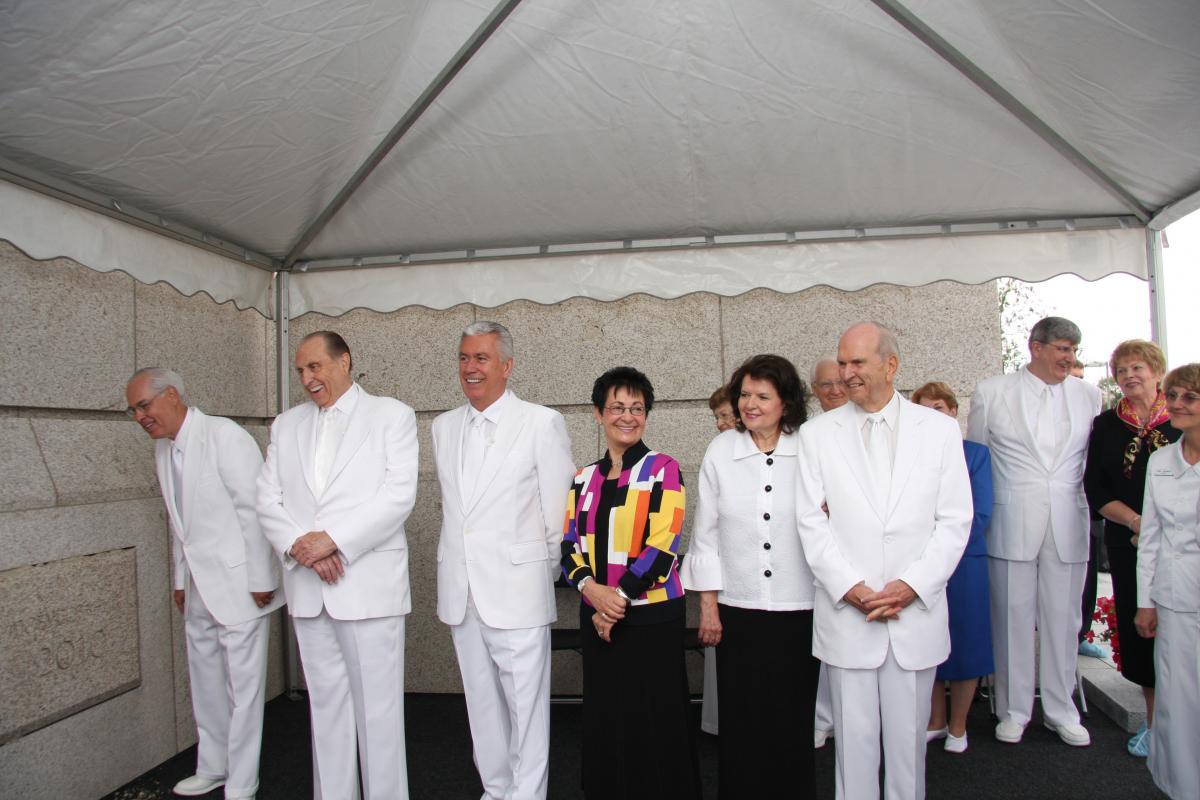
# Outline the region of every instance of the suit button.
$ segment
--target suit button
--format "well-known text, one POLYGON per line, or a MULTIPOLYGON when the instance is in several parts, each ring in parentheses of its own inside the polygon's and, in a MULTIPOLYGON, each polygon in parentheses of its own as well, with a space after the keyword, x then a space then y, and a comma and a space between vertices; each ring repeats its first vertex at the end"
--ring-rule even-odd
POLYGON ((765 486, 765 492, 771 492, 772 490, 772 486, 770 485, 765 486))
POLYGON ((773 458, 767 458, 765 463, 769 466, 773 465, 774 461, 773 462, 773 458))
POLYGON ((770 550, 772 546, 770 542, 765 542, 762 547, 766 550, 770 550))
POLYGON ((763 514, 763 519, 767 521, 771 520, 771 516, 769 512, 763 514))
POLYGON ((764 576, 768 578, 772 577, 772 570, 768 569, 764 571, 764 576))

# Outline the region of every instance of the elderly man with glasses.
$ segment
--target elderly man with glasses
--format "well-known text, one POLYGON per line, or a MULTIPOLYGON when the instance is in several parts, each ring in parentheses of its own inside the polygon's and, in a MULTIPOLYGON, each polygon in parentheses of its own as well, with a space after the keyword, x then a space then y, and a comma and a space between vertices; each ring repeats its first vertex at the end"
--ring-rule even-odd
POLYGON ((1081 480, 1091 425, 1101 406, 1099 390, 1070 374, 1082 333, 1072 321, 1051 316, 1036 322, 1029 335, 1030 362, 1019 371, 981 381, 971 400, 967 438, 992 449, 994 504, 987 539, 996 679, 997 740, 1017 744, 1031 719, 1035 684, 1035 627, 1039 640, 1039 671, 1044 724, 1070 746, 1085 746, 1091 743, 1072 698, 1077 659, 1077 636, 1081 620, 1081 599, 1089 553, 1089 511, 1081 480))

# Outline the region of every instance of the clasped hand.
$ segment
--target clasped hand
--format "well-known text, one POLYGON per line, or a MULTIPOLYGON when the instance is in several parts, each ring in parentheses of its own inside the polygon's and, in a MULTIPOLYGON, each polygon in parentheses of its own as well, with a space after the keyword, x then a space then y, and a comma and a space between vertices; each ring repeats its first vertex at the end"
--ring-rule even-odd
POLYGON ((603 585, 592 579, 585 584, 583 592, 588 601, 596 610, 592 618, 593 623, 601 639, 606 642, 610 642, 612 627, 625 616, 627 604, 626 600, 618 594, 615 587, 603 585))
POLYGON ((873 591, 863 582, 858 583, 848 591, 844 597, 845 601, 864 613, 869 621, 878 621, 885 622, 899 617, 900 612, 916 598, 916 593, 905 581, 897 579, 889 582, 884 588, 878 591, 873 591))
POLYGON ((325 531, 311 531, 296 539, 290 549, 291 557, 302 565, 314 570, 324 582, 334 584, 344 573, 344 567, 337 553, 337 545, 325 531))

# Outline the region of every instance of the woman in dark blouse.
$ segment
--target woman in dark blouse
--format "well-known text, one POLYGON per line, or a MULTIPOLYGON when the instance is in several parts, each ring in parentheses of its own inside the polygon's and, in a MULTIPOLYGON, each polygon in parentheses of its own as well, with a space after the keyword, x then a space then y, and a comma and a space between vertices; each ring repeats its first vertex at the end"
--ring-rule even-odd
POLYGON ((627 798, 697 798, 701 797, 684 658, 684 594, 677 563, 686 499, 677 461, 667 455, 651 451, 641 440, 654 397, 652 385, 643 373, 625 366, 604 372, 593 387, 594 416, 604 431, 608 449, 602 459, 578 471, 568 496, 561 564, 567 580, 581 592, 580 629, 583 654, 583 695, 582 780, 585 797, 605 800, 627 798))
POLYGON ((1131 755, 1146 757, 1149 752, 1149 738, 1153 723, 1155 682, 1153 648, 1154 640, 1140 637, 1133 626, 1137 607, 1136 561, 1147 465, 1151 452, 1179 439, 1180 433, 1168 423, 1161 384, 1166 362, 1161 349, 1150 341, 1132 340, 1120 343, 1110 358, 1110 371, 1124 395, 1116 407, 1100 414, 1094 421, 1085 468, 1084 484, 1090 508, 1105 519, 1105 536, 1116 607, 1122 675, 1143 687, 1146 706, 1146 722, 1126 746, 1131 755))

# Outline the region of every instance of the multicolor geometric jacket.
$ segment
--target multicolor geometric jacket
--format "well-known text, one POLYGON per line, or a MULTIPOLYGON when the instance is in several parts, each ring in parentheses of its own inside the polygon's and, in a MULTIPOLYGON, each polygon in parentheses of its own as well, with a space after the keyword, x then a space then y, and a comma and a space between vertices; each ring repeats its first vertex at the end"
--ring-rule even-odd
POLYGON ((640 441, 624 452, 625 467, 616 481, 605 486, 611 462, 607 452, 601 460, 579 470, 568 495, 561 562, 565 578, 574 586, 587 575, 608 586, 619 585, 633 601, 628 619, 631 623, 639 610, 679 599, 685 594, 678 573, 678 554, 685 511, 685 493, 677 461, 667 455, 651 451, 640 441))

